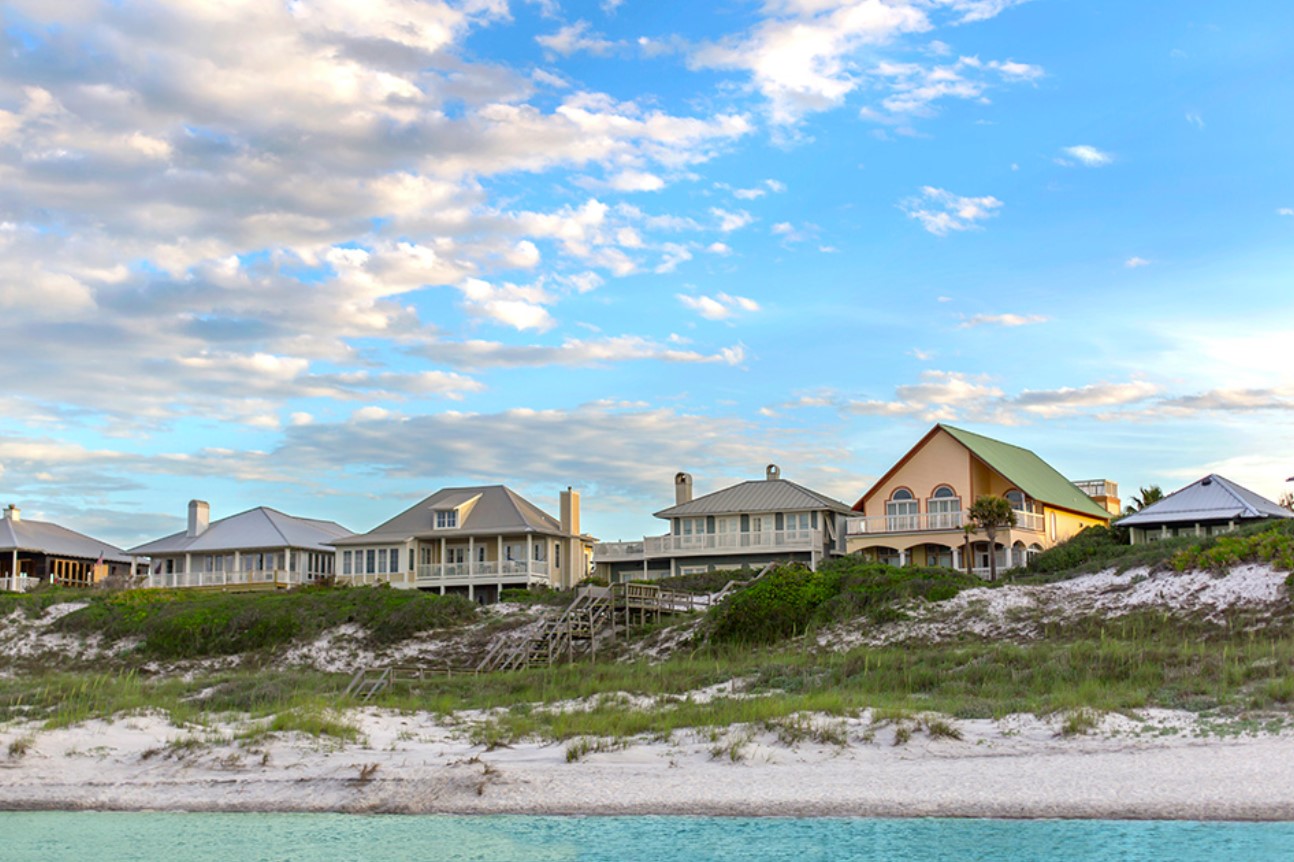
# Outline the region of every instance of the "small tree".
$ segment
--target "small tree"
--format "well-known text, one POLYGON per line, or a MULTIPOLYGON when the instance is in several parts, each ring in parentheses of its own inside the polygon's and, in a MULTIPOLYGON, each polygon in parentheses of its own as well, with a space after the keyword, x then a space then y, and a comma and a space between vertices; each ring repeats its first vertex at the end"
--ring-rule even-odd
POLYGON ((1133 496, 1132 500, 1125 508, 1125 514, 1135 513, 1163 499, 1164 494, 1160 486, 1153 484, 1147 487, 1139 488, 1138 494, 1133 496))
POLYGON ((1290 511, 1294 511, 1294 493, 1290 492, 1286 492, 1278 499, 1278 505, 1290 511))
POLYGON ((977 529, 984 531, 989 543, 990 581, 996 581, 996 548, 995 541, 998 529, 1004 527, 1013 527, 1016 523, 1016 515, 1009 501, 1001 497, 990 495, 981 495, 968 510, 968 517, 977 529))

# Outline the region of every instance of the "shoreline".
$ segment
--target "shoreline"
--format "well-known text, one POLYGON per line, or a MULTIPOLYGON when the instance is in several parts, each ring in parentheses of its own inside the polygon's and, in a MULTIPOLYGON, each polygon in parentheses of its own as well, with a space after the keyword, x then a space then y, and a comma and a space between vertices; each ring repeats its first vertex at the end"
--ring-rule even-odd
POLYGON ((247 742, 228 728, 178 729, 157 716, 138 716, 53 730, 11 725, 0 728, 0 811, 56 810, 479 815, 804 817, 1294 821, 1294 771, 1282 767, 1294 758, 1294 729, 1227 735, 1203 731, 1193 715, 1158 711, 1139 721, 1110 714, 1090 736, 1058 737, 1055 720, 1026 716, 953 722, 962 739, 916 735, 900 744, 867 718, 814 720, 844 722, 845 745, 779 741, 775 733, 742 727, 681 733, 669 741, 632 740, 568 760, 569 744, 529 742, 488 750, 469 742, 461 726, 445 726, 430 714, 399 714, 370 709, 356 711, 364 741, 340 744, 292 733, 247 742), (29 739, 24 755, 3 759, 3 746, 29 739))

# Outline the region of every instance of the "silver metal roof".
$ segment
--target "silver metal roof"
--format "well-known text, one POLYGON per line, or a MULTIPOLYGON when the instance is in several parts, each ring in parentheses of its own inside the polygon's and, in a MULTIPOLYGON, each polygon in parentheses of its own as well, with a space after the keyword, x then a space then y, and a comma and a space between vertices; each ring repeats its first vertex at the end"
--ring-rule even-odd
POLYGON ((96 561, 102 553, 105 561, 129 563, 131 558, 120 548, 53 523, 28 520, 24 519, 16 521, 4 517, 0 522, 0 552, 34 552, 63 557, 71 557, 96 561))
POLYGON ((697 498, 691 501, 656 512, 655 517, 665 518, 762 512, 778 512, 828 510, 848 514, 853 512, 848 505, 784 479, 766 479, 748 481, 697 498))
POLYGON ((367 533, 352 536, 333 542, 339 546, 370 544, 387 541, 400 542, 416 537, 432 537, 461 538, 485 535, 493 536, 527 532, 565 537, 560 522, 504 485, 449 488, 440 490, 367 533), (473 506, 454 528, 434 529, 436 511, 456 508, 477 497, 473 506))
POLYGON ((351 531, 334 522, 296 517, 265 507, 259 507, 251 510, 212 522, 199 536, 189 537, 184 531, 132 548, 129 552, 134 555, 161 555, 179 553, 199 553, 232 552, 237 550, 290 548, 328 552, 333 550, 330 543, 337 539, 352 535, 351 531))
POLYGON ((1119 520, 1117 525, 1144 527, 1175 523, 1190 523, 1207 521, 1294 517, 1294 513, 1263 497, 1216 474, 1210 474, 1133 514, 1119 520))

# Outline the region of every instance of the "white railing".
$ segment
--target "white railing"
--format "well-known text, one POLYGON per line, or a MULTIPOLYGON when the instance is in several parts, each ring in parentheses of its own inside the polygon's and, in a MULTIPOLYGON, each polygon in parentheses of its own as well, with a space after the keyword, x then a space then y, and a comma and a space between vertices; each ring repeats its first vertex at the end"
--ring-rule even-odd
MULTIPOLYGON (((956 512, 854 517, 847 519, 847 535, 870 535, 891 533, 961 531, 964 525, 971 523, 965 510, 956 512)), ((1043 532, 1045 528, 1045 517, 1041 514, 1015 510, 1016 522, 1014 529, 1043 532)))
POLYGON ((807 529, 803 530, 775 530, 648 537, 644 539, 644 552, 647 556, 666 554, 739 551, 744 549, 783 550, 810 550, 822 546, 823 538, 820 530, 807 529))
POLYGON ((499 578, 514 577, 547 581, 549 569, 546 561, 505 560, 503 561, 481 561, 469 563, 425 564, 417 566, 416 581, 419 585, 449 583, 459 583, 464 584, 479 580, 491 580, 499 578))
POLYGON ((594 546, 594 556, 600 561, 606 561, 612 559, 641 559, 644 554, 644 541, 629 541, 627 542, 611 542, 599 543, 594 546))
POLYGON ((24 592, 35 586, 37 579, 24 575, 20 575, 15 577, 0 577, 0 592, 24 592))
POLYGON ((232 571, 153 573, 148 576, 147 586, 151 588, 189 588, 264 585, 270 584, 286 586, 296 586, 313 581, 325 575, 318 573, 309 573, 291 572, 282 569, 232 571))

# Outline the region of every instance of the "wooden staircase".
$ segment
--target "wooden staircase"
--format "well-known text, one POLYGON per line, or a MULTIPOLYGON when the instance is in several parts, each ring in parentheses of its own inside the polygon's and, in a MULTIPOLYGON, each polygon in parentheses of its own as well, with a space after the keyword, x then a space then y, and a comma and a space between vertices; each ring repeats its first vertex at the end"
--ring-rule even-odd
POLYGON ((575 597, 559 617, 544 621, 536 632, 519 644, 497 639, 475 667, 442 667, 392 666, 362 667, 354 675, 344 695, 367 703, 394 683, 456 673, 479 673, 551 666, 564 660, 571 661, 586 650, 595 657, 598 636, 609 629, 612 637, 634 624, 644 625, 661 619, 663 615, 705 610, 718 604, 731 592, 755 582, 772 570, 775 564, 769 564, 751 579, 732 580, 716 593, 700 595, 662 589, 656 582, 630 581, 608 587, 584 586, 578 588, 575 597))

